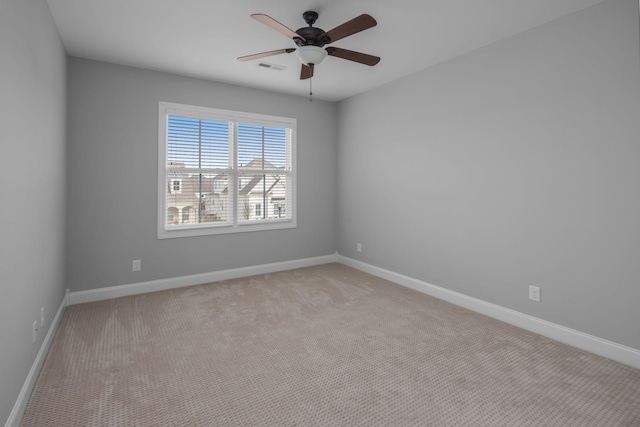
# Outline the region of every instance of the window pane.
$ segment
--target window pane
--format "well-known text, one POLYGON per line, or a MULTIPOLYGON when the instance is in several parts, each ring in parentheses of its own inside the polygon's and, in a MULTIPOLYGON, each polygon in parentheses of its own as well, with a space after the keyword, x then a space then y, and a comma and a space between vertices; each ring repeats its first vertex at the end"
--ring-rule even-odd
POLYGON ((167 206, 168 212, 173 213, 172 218, 168 220, 168 225, 183 225, 221 222, 229 222, 229 177, 225 174, 212 175, 208 174, 182 174, 182 193, 167 194, 167 206), (183 212, 179 222, 177 212, 183 212))
POLYGON ((288 195, 289 193, 287 186, 287 176, 283 174, 244 174, 239 177, 238 197, 239 221, 256 221, 268 219, 284 219, 291 218, 290 214, 291 210, 289 207, 290 203, 288 195))
POLYGON ((176 164, 194 168, 227 168, 229 164, 229 122, 224 122, 177 116, 168 116, 168 124, 167 159, 170 164, 176 164))
POLYGON ((239 123, 238 126, 238 165, 241 167, 246 167, 262 169, 284 169, 288 166, 286 153, 288 134, 288 130, 284 128, 279 128, 239 123))

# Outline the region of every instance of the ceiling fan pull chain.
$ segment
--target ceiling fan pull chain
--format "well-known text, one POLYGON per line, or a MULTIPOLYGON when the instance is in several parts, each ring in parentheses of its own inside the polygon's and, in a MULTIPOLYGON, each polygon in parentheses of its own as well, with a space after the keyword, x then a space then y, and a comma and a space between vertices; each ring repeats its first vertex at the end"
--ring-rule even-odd
POLYGON ((309 94, 309 101, 312 102, 312 78, 309 78, 310 91, 309 94))

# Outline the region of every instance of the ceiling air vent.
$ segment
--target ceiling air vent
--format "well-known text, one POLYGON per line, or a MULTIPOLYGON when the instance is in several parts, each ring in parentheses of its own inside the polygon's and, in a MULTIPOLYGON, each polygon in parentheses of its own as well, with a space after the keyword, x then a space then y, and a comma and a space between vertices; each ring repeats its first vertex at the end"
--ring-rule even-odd
POLYGON ((281 65, 272 64, 267 62, 260 61, 259 63, 258 61, 258 66, 264 68, 271 69, 277 71, 282 71, 287 68, 286 67, 281 65))

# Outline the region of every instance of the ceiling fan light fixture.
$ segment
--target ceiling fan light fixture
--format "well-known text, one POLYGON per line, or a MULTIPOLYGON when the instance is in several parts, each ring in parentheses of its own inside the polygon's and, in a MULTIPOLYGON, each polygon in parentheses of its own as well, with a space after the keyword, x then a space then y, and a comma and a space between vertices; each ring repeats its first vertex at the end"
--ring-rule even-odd
POLYGON ((297 49, 296 54, 300 61, 305 65, 309 66, 313 65, 317 65, 321 63, 327 55, 326 50, 320 47, 312 45, 305 46, 301 46, 297 49))

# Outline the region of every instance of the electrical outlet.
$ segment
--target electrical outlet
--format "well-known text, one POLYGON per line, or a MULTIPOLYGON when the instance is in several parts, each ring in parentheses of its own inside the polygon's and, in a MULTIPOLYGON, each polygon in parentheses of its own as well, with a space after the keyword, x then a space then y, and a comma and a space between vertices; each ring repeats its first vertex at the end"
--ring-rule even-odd
POLYGON ((32 329, 32 343, 35 343, 37 339, 38 323, 37 319, 36 321, 33 322, 32 329))
POLYGON ((45 307, 43 306, 40 311, 40 327, 43 327, 44 325, 45 317, 44 313, 45 309, 45 307))
POLYGON ((357 252, 361 253, 362 251, 362 245, 361 243, 357 243, 357 252))
POLYGON ((133 260, 132 263, 132 271, 140 271, 141 269, 141 260, 133 260))
POLYGON ((540 287, 530 285, 529 288, 529 299, 536 302, 541 302, 541 291, 540 287))

